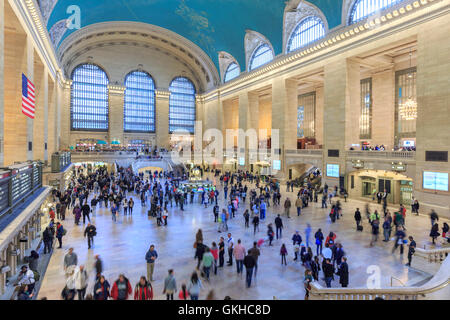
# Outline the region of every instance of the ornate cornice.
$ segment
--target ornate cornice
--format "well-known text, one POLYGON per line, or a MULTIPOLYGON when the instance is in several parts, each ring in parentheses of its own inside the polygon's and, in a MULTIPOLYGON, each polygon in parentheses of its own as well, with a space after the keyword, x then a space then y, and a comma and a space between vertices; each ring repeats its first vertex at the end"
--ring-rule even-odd
POLYGON ((137 22, 105 22, 91 25, 76 31, 63 40, 57 51, 58 56, 64 64, 68 60, 67 55, 74 55, 73 51, 82 48, 84 43, 100 42, 102 37, 105 38, 115 36, 121 39, 137 43, 146 43, 156 47, 163 48, 186 61, 186 64, 198 70, 196 74, 202 75, 204 79, 201 84, 204 91, 209 90, 220 84, 220 79, 219 74, 214 64, 209 56, 194 43, 179 35, 169 30, 153 25, 137 22))

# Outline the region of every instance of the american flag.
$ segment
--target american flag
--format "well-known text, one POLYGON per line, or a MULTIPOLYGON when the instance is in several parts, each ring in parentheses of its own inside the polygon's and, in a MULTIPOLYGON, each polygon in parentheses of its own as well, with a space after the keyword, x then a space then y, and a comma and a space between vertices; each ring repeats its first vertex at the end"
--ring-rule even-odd
POLYGON ((35 117, 35 87, 33 83, 23 74, 22 75, 22 113, 29 117, 29 118, 34 119, 35 117))

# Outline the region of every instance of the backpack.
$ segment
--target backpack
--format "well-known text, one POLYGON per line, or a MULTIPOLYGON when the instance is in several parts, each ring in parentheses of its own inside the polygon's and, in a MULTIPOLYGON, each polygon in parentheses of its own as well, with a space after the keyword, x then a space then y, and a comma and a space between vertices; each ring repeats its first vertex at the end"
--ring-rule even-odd
POLYGON ((37 271, 33 271, 34 277, 35 282, 38 282, 40 279, 40 275, 37 271))

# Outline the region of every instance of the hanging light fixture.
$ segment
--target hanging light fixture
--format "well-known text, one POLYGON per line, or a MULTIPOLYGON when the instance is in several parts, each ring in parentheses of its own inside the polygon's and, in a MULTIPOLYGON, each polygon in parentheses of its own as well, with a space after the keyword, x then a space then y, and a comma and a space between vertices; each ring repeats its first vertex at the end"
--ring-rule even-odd
MULTIPOLYGON (((402 119, 405 120, 413 120, 417 119, 417 104, 416 100, 412 98, 411 93, 406 101, 399 106, 399 113, 402 119)), ((408 79, 412 79, 409 81, 413 81, 413 74, 411 71, 408 75, 408 79)), ((410 67, 411 69, 412 52, 411 48, 410 51, 409 55, 410 59, 410 67)))

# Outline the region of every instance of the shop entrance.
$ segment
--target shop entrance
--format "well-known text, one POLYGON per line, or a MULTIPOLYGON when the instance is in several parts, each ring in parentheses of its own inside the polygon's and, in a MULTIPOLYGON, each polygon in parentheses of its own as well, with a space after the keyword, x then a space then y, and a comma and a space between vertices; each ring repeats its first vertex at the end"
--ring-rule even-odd
POLYGON ((365 177, 363 178, 362 179, 362 196, 370 198, 374 197, 373 196, 376 192, 376 179, 369 177, 365 177))

